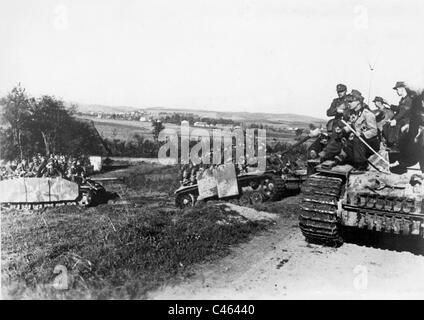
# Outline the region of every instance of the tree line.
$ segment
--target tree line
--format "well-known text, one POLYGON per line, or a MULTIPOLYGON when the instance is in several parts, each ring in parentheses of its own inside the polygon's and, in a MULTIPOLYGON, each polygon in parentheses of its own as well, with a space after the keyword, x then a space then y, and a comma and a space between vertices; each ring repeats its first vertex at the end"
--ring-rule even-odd
MULTIPOLYGON (((54 154, 66 154, 75 156, 84 155, 100 155, 138 157, 157 157, 159 149, 164 142, 158 141, 159 132, 164 129, 163 122, 170 122, 169 115, 162 121, 152 120, 152 126, 153 140, 146 139, 137 133, 125 141, 117 139, 104 139, 99 135, 92 122, 79 119, 74 116, 76 112, 76 106, 66 107, 63 101, 53 96, 46 95, 36 98, 28 95, 22 85, 17 85, 4 97, 0 99, 1 112, 0 121, 0 158, 7 160, 29 158, 38 153, 47 155, 54 154)), ((279 143, 274 146, 267 146, 268 153, 278 152, 287 149, 289 145, 279 143)), ((176 113, 171 117, 174 122, 179 123, 183 120, 194 122, 200 120, 200 117, 182 118, 180 114, 176 113)), ((211 123, 234 124, 233 120, 223 119, 211 119, 211 123)), ((297 156, 305 151, 300 147, 291 154, 297 156)), ((190 141, 190 148, 198 142, 190 141)), ((202 118, 203 121, 210 120, 207 118, 202 118)))
POLYGON ((54 153, 70 154, 74 155, 91 154, 101 154, 103 151, 103 147, 99 139, 97 131, 93 131, 88 122, 81 121, 72 116, 75 112, 75 107, 66 107, 63 101, 52 96, 46 95, 36 98, 29 96, 21 85, 17 85, 4 97, 0 99, 0 104, 2 107, 2 113, 0 119, 0 150, 2 159, 8 160, 28 158, 35 154, 39 153, 47 155, 54 153))

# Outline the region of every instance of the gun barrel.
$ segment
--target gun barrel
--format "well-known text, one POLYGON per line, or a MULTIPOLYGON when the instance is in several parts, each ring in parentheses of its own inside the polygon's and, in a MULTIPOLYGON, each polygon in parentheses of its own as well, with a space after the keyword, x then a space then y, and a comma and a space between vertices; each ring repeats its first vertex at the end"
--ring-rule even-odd
POLYGON ((94 177, 90 177, 91 180, 98 181, 118 181, 122 180, 122 178, 114 177, 97 177, 99 178, 94 177))
POLYGON ((283 155, 289 152, 296 147, 302 144, 311 138, 310 136, 305 136, 305 137, 298 141, 294 144, 289 147, 289 148, 281 153, 281 155, 283 155))

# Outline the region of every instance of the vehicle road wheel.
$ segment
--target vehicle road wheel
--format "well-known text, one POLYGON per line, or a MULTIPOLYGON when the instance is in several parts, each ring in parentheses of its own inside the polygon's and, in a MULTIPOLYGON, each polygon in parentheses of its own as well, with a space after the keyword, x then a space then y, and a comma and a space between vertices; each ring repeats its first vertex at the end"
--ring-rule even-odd
POLYGON ((257 191, 255 191, 250 194, 250 200, 252 204, 259 204, 263 202, 263 195, 259 192, 257 191))
POLYGON ((195 203, 195 198, 193 194, 189 193, 185 193, 177 195, 176 200, 176 206, 181 209, 184 209, 189 207, 193 207, 195 203))

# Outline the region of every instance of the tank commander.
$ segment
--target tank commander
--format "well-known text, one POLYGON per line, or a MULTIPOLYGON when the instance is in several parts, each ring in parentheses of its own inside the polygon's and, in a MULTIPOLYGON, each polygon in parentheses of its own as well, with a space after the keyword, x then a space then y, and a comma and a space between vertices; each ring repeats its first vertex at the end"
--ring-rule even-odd
MULTIPOLYGON (((370 147, 377 151, 378 151, 380 142, 378 138, 378 130, 375 115, 369 109, 365 108, 363 101, 359 95, 350 94, 347 99, 349 108, 349 121, 350 125, 370 147)), ((348 126, 345 126, 343 130, 347 135, 347 139, 342 140, 344 143, 340 154, 335 157, 336 163, 347 163, 351 164, 356 168, 362 170, 366 169, 368 165, 367 163, 367 159, 373 152, 352 132, 348 126)))
MULTIPOLYGON (((364 102, 364 98, 361 93, 361 92, 355 89, 352 89, 351 91, 351 95, 359 99, 364 108, 370 110, 370 107, 364 102)), ((347 110, 349 109, 348 107, 347 110)))

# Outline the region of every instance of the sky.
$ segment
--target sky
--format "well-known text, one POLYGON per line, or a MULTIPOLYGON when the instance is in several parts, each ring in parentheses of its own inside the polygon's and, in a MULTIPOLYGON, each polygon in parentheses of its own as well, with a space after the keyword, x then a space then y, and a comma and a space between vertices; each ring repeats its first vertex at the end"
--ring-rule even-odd
POLYGON ((397 80, 424 84, 424 0, 397 1, 317 0, 313 1, 295 0, 146 0, 142 1, 92 0, 1 0, 0 5, 0 96, 6 95, 19 81, 31 95, 51 94, 68 101, 116 106, 153 107, 171 107, 231 111, 294 113, 325 118, 325 113, 335 95, 336 84, 343 83, 350 89, 358 89, 365 97, 379 95, 394 103, 399 100, 392 88, 397 80))

